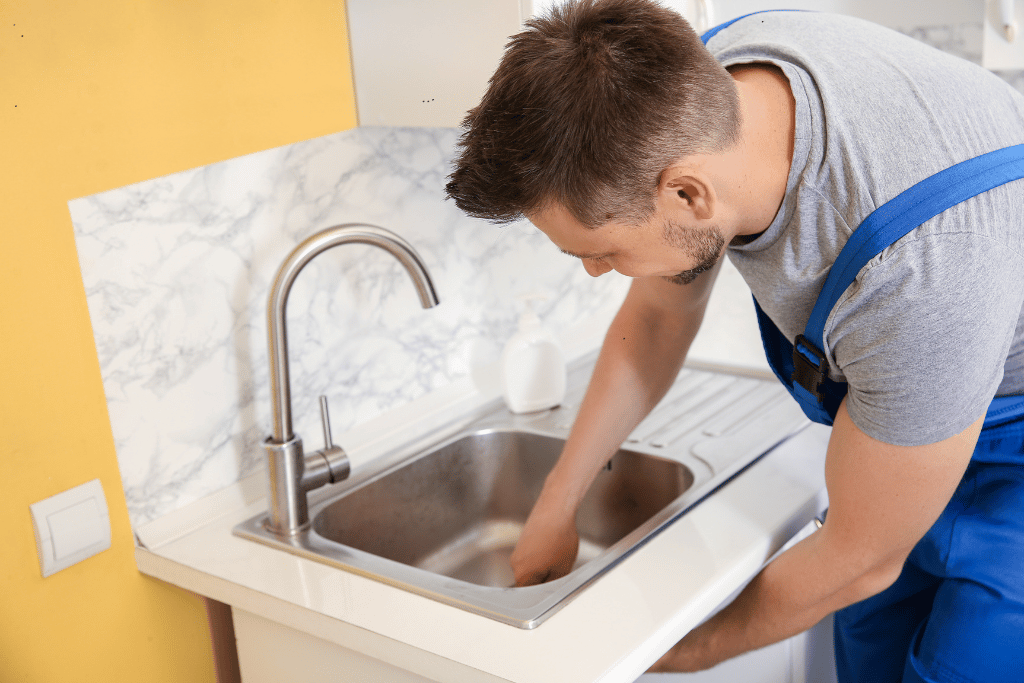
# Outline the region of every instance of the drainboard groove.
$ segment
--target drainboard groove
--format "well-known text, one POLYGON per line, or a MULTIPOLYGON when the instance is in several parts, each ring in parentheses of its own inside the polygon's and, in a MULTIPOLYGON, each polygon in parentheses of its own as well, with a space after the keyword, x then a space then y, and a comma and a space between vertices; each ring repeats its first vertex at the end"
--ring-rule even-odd
POLYGON ((640 443, 647 440, 686 410, 693 402, 691 397, 699 396, 709 391, 708 385, 712 383, 713 376, 706 373, 698 374, 694 371, 685 371, 693 374, 674 386, 658 406, 634 430, 626 440, 630 443, 640 443))
POLYGON ((730 411, 714 418, 704 425, 702 432, 707 436, 721 436, 756 417, 766 406, 774 402, 780 395, 782 388, 768 384, 764 384, 755 388, 735 404, 730 411))
POLYGON ((652 446, 661 448, 671 443, 680 437, 696 428, 712 413, 720 406, 731 399, 736 386, 741 380, 732 377, 722 376, 715 376, 706 385, 706 391, 696 395, 679 407, 679 411, 665 427, 649 437, 647 442, 652 446))

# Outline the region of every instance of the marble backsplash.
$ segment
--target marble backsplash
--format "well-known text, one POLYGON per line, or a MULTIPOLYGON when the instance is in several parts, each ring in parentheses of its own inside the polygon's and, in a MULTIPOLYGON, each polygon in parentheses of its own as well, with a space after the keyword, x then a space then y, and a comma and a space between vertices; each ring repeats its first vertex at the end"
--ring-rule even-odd
POLYGON ((233 483, 263 464, 260 443, 270 432, 270 411, 265 314, 268 287, 280 262, 297 243, 318 230, 342 223, 368 223, 395 231, 417 248, 433 277, 442 305, 423 311, 405 270, 385 251, 364 245, 345 245, 319 256, 298 276, 289 298, 288 319, 295 429, 313 449, 321 445, 317 396, 328 395, 335 434, 472 373, 474 368, 493 360, 517 325, 517 295, 538 292, 550 296, 538 309, 555 333, 565 333, 592 316, 616 308, 629 284, 625 278, 590 278, 575 259, 562 255, 528 222, 498 227, 464 216, 442 193, 457 135, 456 130, 359 128, 144 182, 69 202, 122 478, 132 522, 136 527, 233 483))

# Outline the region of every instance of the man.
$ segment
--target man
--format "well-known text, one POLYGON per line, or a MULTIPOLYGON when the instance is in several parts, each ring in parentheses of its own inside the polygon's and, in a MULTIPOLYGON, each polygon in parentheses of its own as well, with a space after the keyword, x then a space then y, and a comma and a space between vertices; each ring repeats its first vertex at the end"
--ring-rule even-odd
POLYGON ((835 611, 837 666, 841 681, 1024 681, 1024 399, 1024 228, 1024 163, 1024 98, 985 70, 863 21, 807 11, 750 14, 702 41, 679 16, 645 0, 584 0, 556 8, 513 38, 481 104, 469 113, 448 193, 469 214, 501 223, 525 216, 594 277, 614 270, 635 280, 607 336, 573 431, 531 514, 512 558, 517 582, 525 586, 566 574, 577 552, 574 511, 602 465, 672 384, 700 324, 721 254, 727 252, 754 292, 770 360, 808 412, 834 425, 825 463, 830 506, 825 526, 768 565, 732 604, 683 639, 655 665, 658 671, 694 671, 799 633, 835 611), (962 186, 1008 168, 1016 172, 953 199, 962 186), (869 251, 854 242, 882 226, 869 251), (987 166, 955 166, 979 157, 987 166), (936 197, 948 202, 924 215, 936 197))

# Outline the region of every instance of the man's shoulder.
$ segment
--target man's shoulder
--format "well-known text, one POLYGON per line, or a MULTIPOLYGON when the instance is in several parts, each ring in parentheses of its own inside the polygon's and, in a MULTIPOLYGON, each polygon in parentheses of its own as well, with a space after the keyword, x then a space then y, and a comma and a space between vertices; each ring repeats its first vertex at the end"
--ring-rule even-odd
POLYGON ((851 48, 865 52, 876 46, 892 43, 921 44, 917 41, 899 32, 876 23, 848 15, 827 12, 792 10, 765 10, 742 16, 723 26, 707 43, 708 49, 716 56, 738 48, 755 46, 798 49, 802 47, 805 52, 820 45, 824 51, 851 48))

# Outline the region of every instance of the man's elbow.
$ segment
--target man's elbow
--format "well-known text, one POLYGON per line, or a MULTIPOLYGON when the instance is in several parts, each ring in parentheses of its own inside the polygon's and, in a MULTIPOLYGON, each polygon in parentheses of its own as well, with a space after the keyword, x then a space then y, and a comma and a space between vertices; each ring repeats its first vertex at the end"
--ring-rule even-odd
POLYGON ((851 583, 844 595, 846 604, 852 604, 869 598, 882 592, 894 584, 901 575, 906 558, 909 553, 893 558, 888 558, 873 566, 858 577, 855 581, 851 583))

